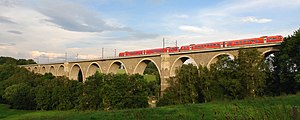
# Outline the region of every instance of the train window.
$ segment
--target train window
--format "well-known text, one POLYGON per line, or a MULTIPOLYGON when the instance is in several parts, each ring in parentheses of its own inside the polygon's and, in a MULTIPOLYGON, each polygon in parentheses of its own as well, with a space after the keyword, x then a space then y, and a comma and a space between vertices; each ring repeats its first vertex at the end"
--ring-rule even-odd
POLYGON ((251 40, 251 42, 254 42, 254 40, 251 40))
POLYGON ((239 44, 237 41, 236 44, 239 44))
POLYGON ((245 43, 248 41, 244 40, 244 44, 245 43))
POLYGON ((256 40, 257 43, 260 41, 256 40))
POLYGON ((270 40, 272 40, 272 38, 267 38, 270 40))
POLYGON ((273 40, 276 40, 276 38, 273 38, 273 40))

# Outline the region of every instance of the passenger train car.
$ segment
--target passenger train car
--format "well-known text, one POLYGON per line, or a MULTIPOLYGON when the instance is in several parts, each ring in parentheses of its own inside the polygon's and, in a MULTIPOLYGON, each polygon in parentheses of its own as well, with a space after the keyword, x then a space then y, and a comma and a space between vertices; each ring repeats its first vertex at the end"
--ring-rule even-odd
POLYGON ((129 56, 146 55, 153 54, 166 53, 175 52, 190 51, 208 49, 215 49, 219 48, 230 47, 243 46, 260 44, 273 43, 281 42, 283 41, 283 37, 280 35, 276 35, 278 36, 264 36, 257 38, 250 38, 238 40, 234 40, 218 42, 208 43, 198 44, 194 44, 183 46, 180 47, 180 49, 177 47, 170 47, 153 49, 141 50, 134 51, 130 51, 120 52, 119 55, 120 57, 125 56, 129 56))
POLYGON ((162 53, 177 52, 179 51, 179 48, 177 47, 165 47, 167 48, 163 48, 149 49, 145 50, 131 51, 120 52, 119 55, 120 57, 125 56, 131 56, 142 55, 157 54, 162 53))

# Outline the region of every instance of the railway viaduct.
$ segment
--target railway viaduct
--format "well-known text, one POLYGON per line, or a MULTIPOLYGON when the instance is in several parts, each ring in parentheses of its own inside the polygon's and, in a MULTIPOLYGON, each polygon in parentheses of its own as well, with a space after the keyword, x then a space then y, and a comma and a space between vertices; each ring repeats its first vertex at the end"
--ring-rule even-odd
POLYGON ((135 56, 119 57, 113 58, 92 60, 78 61, 59 63, 40 64, 24 65, 22 66, 33 72, 43 74, 47 73, 51 73, 55 76, 65 76, 73 80, 82 80, 83 83, 86 79, 86 78, 92 75, 97 71, 107 74, 110 73, 116 73, 119 68, 124 68, 127 74, 143 74, 146 67, 149 62, 153 62, 156 66, 160 75, 161 81, 161 91, 164 91, 168 86, 167 79, 175 75, 175 70, 181 66, 186 60, 190 59, 196 63, 196 65, 209 66, 217 60, 217 56, 225 54, 231 57, 238 57, 238 49, 256 48, 265 56, 274 52, 278 51, 278 47, 280 46, 280 43, 272 43, 270 44, 264 44, 254 45, 235 47, 229 47, 218 49, 212 49, 193 51, 182 52, 170 53, 166 53, 147 55, 135 56))

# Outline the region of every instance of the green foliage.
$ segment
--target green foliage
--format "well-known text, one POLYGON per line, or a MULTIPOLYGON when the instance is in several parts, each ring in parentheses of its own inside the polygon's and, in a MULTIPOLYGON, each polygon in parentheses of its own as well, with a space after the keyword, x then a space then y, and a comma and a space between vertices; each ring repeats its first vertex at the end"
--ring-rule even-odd
POLYGON ((250 97, 262 96, 265 87, 266 69, 265 65, 261 56, 257 49, 240 49, 239 52, 239 57, 235 59, 231 59, 228 55, 222 55, 217 57, 218 61, 210 66, 210 68, 199 66, 198 70, 194 65, 184 65, 176 72, 176 76, 168 80, 170 87, 166 89, 165 93, 162 99, 159 100, 159 105, 164 105, 181 104, 203 102, 216 101, 230 99, 242 99, 250 97))
POLYGON ((275 55, 274 66, 275 66, 273 75, 275 76, 269 81, 274 84, 272 84, 271 88, 276 89, 278 90, 274 90, 272 91, 277 91, 279 93, 291 94, 289 93, 295 94, 300 88, 300 84, 298 81, 296 76, 300 74, 300 29, 296 31, 295 31, 293 35, 284 38, 284 42, 282 42, 280 49, 280 51, 276 54, 275 55))
POLYGON ((31 64, 35 64, 37 63, 33 60, 31 59, 25 60, 27 59, 20 59, 17 61, 17 65, 26 65, 31 64))
POLYGON ((105 91, 101 91, 106 89, 103 89, 105 80, 106 80, 106 76, 103 74, 98 73, 100 72, 96 72, 94 75, 89 77, 83 85, 83 89, 82 92, 83 92, 79 99, 79 104, 78 109, 85 110, 96 110, 103 109, 104 107, 104 99, 102 95, 101 94, 105 91))
POLYGON ((159 97, 160 95, 160 82, 156 81, 147 81, 147 85, 148 87, 146 88, 149 88, 149 96, 154 96, 159 97))
POLYGON ((46 110, 67 110, 75 108, 75 107, 78 103, 77 99, 81 94, 81 89, 79 89, 81 83, 79 82, 70 80, 64 77, 59 77, 49 80, 44 80, 43 83, 36 87, 36 98, 35 98, 37 106, 37 109, 46 110))
POLYGON ((0 66, 1 81, 0 82, 0 102, 3 103, 10 104, 12 108, 23 109, 54 110, 68 110, 72 109, 93 110, 105 110, 116 109, 135 108, 148 107, 148 100, 149 90, 147 82, 141 75, 113 74, 106 75, 97 73, 91 77, 84 83, 71 80, 65 77, 54 77, 50 72, 43 75, 33 73, 23 68, 18 67, 14 65, 9 65, 5 64, 0 66))
POLYGON ((5 57, 1 56, 0 59, 0 64, 6 64, 17 65, 17 60, 11 57, 5 57))
POLYGON ((266 74, 264 70, 265 66, 264 68, 263 56, 261 56, 261 53, 256 50, 258 49, 241 49, 240 51, 239 49, 239 54, 238 56, 237 63, 238 77, 240 78, 241 84, 243 87, 244 88, 240 90, 245 90, 242 92, 246 93, 244 95, 247 97, 255 97, 258 95, 262 95, 265 85, 266 74))
POLYGON ((150 96, 160 97, 160 82, 161 84, 160 76, 159 72, 156 66, 153 62, 149 62, 146 67, 143 74, 144 74, 145 79, 148 81, 148 88, 150 88, 150 93, 149 97, 150 96), (152 81, 149 80, 151 79, 152 81))
POLYGON ((23 65, 32 64, 36 64, 36 62, 35 62, 31 59, 28 60, 24 59, 15 59, 11 57, 5 57, 1 56, 0 59, 0 65, 6 64, 15 65, 23 65))
POLYGON ((0 81, 0 102, 5 103, 5 99, 2 98, 2 97, 4 94, 5 89, 10 86, 15 84, 24 83, 28 83, 30 85, 36 85, 34 81, 33 80, 39 75, 36 75, 30 72, 23 68, 17 67, 13 65, 0 65, 0 72, 2 81, 0 81))
POLYGON ((231 58, 227 55, 222 55, 217 57, 218 61, 215 63, 211 65, 210 71, 212 75, 210 83, 211 89, 208 91, 211 91, 213 96, 211 96, 211 100, 215 100, 232 99, 240 99, 242 96, 241 90, 243 89, 240 82, 238 74, 239 72, 237 68, 238 65, 236 61, 231 58))
POLYGON ((196 103, 201 102, 203 98, 202 99, 202 94, 199 87, 198 82, 199 78, 199 74, 196 66, 191 65, 193 64, 187 64, 189 65, 184 65, 177 71, 176 72, 176 76, 172 78, 170 78, 168 82, 170 86, 166 89, 165 94, 164 94, 162 99, 160 99, 158 105, 168 105, 177 104, 196 103))
POLYGON ((35 106, 34 96, 35 98, 34 93, 32 87, 25 83, 21 83, 19 84, 15 84, 6 88, 4 92, 3 98, 7 100, 8 103, 12 105, 13 108, 20 109, 34 109, 36 105, 35 106))
POLYGON ((83 94, 80 99, 80 103, 79 108, 82 109, 100 109, 105 110, 116 109, 135 108, 148 107, 148 102, 147 104, 148 98, 149 90, 147 87, 146 81, 144 80, 143 76, 139 75, 115 74, 117 75, 108 74, 108 75, 97 73, 96 74, 88 78, 84 85, 83 94))
POLYGON ((206 67, 204 67, 200 65, 199 68, 199 81, 198 85, 199 85, 201 89, 197 91, 201 91, 201 92, 203 96, 204 102, 208 102, 214 100, 219 90, 217 84, 218 86, 218 82, 213 79, 213 75, 211 71, 206 67))
POLYGON ((145 74, 155 75, 157 73, 155 72, 159 72, 158 71, 154 63, 153 62, 149 62, 147 65, 147 66, 144 71, 144 75, 145 74))
POLYGON ((20 72, 21 69, 18 69, 18 67, 14 65, 4 64, 6 65, 0 65, 0 81, 6 80, 7 79, 13 75, 19 72, 20 72))

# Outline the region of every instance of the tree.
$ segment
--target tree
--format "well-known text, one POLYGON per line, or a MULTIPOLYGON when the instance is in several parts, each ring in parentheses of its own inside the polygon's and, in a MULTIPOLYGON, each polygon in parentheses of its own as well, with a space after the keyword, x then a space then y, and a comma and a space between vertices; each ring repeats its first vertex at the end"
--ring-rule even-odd
POLYGON ((139 75, 115 74, 117 75, 113 75, 105 81, 105 86, 104 84, 103 91, 104 103, 105 109, 117 109, 134 108, 138 108, 147 107, 148 105, 148 95, 149 90, 147 87, 146 82, 143 76, 139 75))
POLYGON ((5 101, 2 97, 6 88, 12 85, 22 83, 26 83, 30 85, 34 83, 33 79, 34 81, 38 76, 38 75, 31 72, 30 72, 24 68, 22 68, 12 65, 0 65, 0 97, 0 101, 1 103, 5 103, 5 101))
POLYGON ((95 74, 87 78, 87 79, 83 85, 82 95, 80 95, 79 100, 79 102, 78 109, 85 110, 97 110, 104 109, 103 99, 103 95, 102 94, 104 89, 103 88, 105 80, 105 75, 98 72, 95 73, 95 74))
POLYGON ((192 65, 193 64, 189 64, 187 65, 183 65, 180 69, 176 71, 176 76, 172 78, 169 79, 168 82, 170 86, 166 89, 165 94, 164 94, 162 99, 160 99, 158 105, 164 105, 181 104, 192 103, 196 103, 200 102, 202 98, 202 94, 199 90, 200 85, 198 85, 199 75, 197 67, 192 65))
POLYGON ((35 98, 37 106, 37 109, 46 110, 69 110, 75 108, 76 105, 78 105, 78 99, 82 92, 81 91, 81 83, 77 81, 70 80, 64 77, 60 77, 56 78, 47 80, 44 79, 42 83, 40 83, 40 85, 36 87, 36 98, 35 98))
POLYGON ((21 109, 28 109, 26 110, 34 109, 36 105, 34 99, 34 93, 31 87, 25 83, 21 83, 19 84, 15 84, 6 88, 4 92, 3 98, 5 98, 9 104, 10 104, 12 108, 21 109))
POLYGON ((237 65, 237 61, 236 61, 228 56, 229 55, 222 55, 217 57, 218 59, 219 60, 215 63, 211 65, 211 69, 210 70, 213 76, 214 82, 212 82, 214 86, 214 95, 215 99, 240 99, 242 98, 242 94, 241 92, 243 88, 242 87, 241 81, 237 78, 239 78, 237 73, 239 72, 237 69, 238 63, 237 65))
POLYGON ((113 74, 103 74, 96 72, 93 76, 89 77, 83 86, 83 92, 82 96, 80 96, 79 100, 79 104, 78 109, 88 110, 90 109, 95 110, 107 110, 116 109, 137 108, 148 107, 148 100, 149 90, 147 87, 146 80, 141 75, 113 74))
POLYGON ((237 65, 238 77, 241 82, 241 84, 243 87, 244 93, 245 97, 255 97, 258 95, 262 95, 265 85, 266 74, 264 70, 265 70, 263 59, 263 56, 261 56, 261 53, 255 49, 240 49, 239 52, 237 60, 237 65))
POLYGON ((31 64, 35 64, 37 63, 33 61, 35 60, 29 59, 30 60, 22 59, 17 59, 10 57, 5 57, 1 56, 0 59, 0 65, 4 64, 17 65, 24 65, 31 64))
POLYGON ((215 93, 219 93, 218 91, 220 90, 216 89, 218 82, 214 80, 213 75, 209 68, 205 67, 207 66, 204 67, 200 65, 199 68, 199 79, 198 83, 199 87, 196 87, 199 89, 197 90, 199 94, 199 101, 207 102, 211 101, 215 99, 214 96, 215 98, 215 93))
POLYGON ((294 32, 294 34, 284 38, 284 40, 281 45, 279 49, 279 52, 275 55, 274 66, 275 66, 274 71, 274 75, 277 77, 274 77, 273 82, 280 93, 293 94, 295 94, 300 88, 299 82, 300 82, 297 76, 299 76, 300 72, 300 29, 298 29, 298 30, 294 32))
POLYGON ((18 60, 17 61, 17 65, 26 65, 31 64, 35 64, 37 63, 33 60, 31 59, 25 60, 27 59, 20 59, 18 60))
POLYGON ((0 64, 6 64, 17 65, 17 60, 11 57, 5 57, 1 56, 0 59, 0 64))

